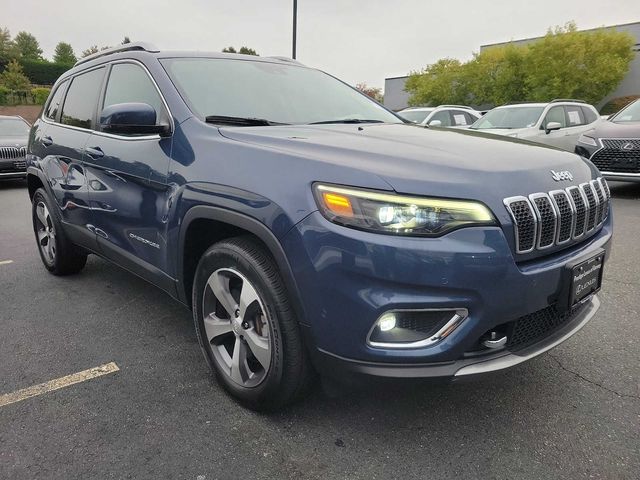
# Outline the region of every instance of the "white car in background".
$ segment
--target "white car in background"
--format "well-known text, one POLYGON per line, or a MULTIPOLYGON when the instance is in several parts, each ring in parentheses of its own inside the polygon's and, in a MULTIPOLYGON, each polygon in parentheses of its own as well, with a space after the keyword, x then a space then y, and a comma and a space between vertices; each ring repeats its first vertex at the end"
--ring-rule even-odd
POLYGON ((450 105, 442 105, 437 107, 412 107, 396 112, 403 118, 413 123, 425 126, 436 126, 458 128, 467 128, 480 118, 482 114, 468 106, 450 105))
POLYGON ((528 103, 508 105, 497 107, 490 111, 473 124, 470 129, 494 134, 503 135, 545 144, 568 150, 573 152, 578 139, 581 134, 591 129, 598 123, 602 121, 598 112, 593 106, 578 100, 570 100, 558 99, 547 103, 528 103))

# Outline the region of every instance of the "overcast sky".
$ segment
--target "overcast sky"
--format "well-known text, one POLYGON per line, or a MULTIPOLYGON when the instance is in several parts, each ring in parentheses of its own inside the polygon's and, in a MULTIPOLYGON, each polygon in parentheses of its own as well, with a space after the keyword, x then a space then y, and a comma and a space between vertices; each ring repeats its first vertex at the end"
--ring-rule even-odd
MULTIPOLYGON (((384 78, 403 75, 445 56, 466 59, 483 44, 542 35, 548 27, 575 20, 580 29, 640 21, 640 0, 466 0, 298 0, 298 59, 307 65, 321 68, 353 84, 364 81, 373 86, 383 86, 384 78)), ((162 49, 181 49, 218 51, 228 45, 253 47, 262 55, 291 55, 292 0, 185 0, 173 1, 151 0, 111 0, 103 1, 81 0, 0 0, 0 25, 9 28, 12 34, 25 30, 37 36, 46 57, 51 58, 57 41, 72 43, 77 54, 91 45, 115 45, 127 34, 132 40, 150 41, 162 49)))

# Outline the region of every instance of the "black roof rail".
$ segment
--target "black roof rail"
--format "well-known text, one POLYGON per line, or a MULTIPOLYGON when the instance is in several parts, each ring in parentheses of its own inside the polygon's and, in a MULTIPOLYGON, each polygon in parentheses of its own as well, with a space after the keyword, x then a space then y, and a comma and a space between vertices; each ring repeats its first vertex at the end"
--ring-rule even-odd
POLYGON ((581 103, 586 104, 587 102, 583 100, 575 99, 564 99, 560 98, 558 99, 554 99, 549 102, 550 103, 566 102, 570 102, 581 103))
POLYGON ((158 48, 151 44, 146 42, 133 42, 106 49, 82 58, 75 63, 74 67, 79 65, 101 57, 112 54, 130 51, 143 51, 156 53, 160 51, 158 48))

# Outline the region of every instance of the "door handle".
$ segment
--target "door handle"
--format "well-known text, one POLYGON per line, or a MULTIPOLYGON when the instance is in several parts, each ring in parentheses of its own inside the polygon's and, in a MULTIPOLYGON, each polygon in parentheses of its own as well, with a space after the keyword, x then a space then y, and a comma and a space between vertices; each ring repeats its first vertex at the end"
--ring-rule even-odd
POLYGON ((43 136, 41 140, 42 145, 46 147, 53 145, 53 139, 49 136, 43 136))
POLYGON ((86 149, 86 153, 91 157, 95 159, 102 158, 104 155, 104 153, 100 147, 87 147, 86 149))

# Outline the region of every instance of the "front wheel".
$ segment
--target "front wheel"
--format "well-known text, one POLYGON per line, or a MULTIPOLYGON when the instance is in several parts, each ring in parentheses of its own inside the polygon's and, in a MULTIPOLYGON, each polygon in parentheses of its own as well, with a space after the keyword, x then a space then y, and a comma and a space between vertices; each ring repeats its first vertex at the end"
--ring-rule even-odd
POLYGON ((298 325, 277 268, 269 255, 256 241, 249 237, 240 237, 215 244, 206 251, 199 262, 194 280, 193 307, 195 326, 204 355, 219 381, 229 393, 251 408, 258 410, 271 410, 279 408, 296 399, 307 389, 311 378, 311 371, 298 325))

